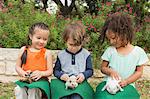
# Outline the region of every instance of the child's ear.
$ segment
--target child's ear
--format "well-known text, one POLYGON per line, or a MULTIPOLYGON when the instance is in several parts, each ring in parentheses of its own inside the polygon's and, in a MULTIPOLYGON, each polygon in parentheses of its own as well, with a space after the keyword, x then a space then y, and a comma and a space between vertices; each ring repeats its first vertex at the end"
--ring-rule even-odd
POLYGON ((29 35, 29 37, 32 41, 32 37, 33 37, 30 33, 29 35))

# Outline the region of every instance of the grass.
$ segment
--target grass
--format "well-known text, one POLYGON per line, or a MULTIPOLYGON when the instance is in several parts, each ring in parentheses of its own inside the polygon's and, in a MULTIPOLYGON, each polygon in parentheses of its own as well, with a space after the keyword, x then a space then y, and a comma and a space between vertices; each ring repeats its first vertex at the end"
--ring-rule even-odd
POLYGON ((14 83, 0 83, 0 99, 14 99, 14 90, 13 92, 15 85, 14 83))
MULTIPOLYGON (((14 90, 15 84, 13 83, 0 83, 0 99, 15 99, 14 94, 14 90)), ((150 99, 150 80, 138 80, 136 83, 137 90, 138 90, 141 95, 141 99, 150 99)), ((96 89, 96 87, 99 83, 100 81, 101 83, 101 79, 90 79, 89 81, 91 84, 94 90, 96 89)))
POLYGON ((141 95, 141 99, 150 99, 150 80, 141 80, 136 82, 136 86, 138 90, 141 95))

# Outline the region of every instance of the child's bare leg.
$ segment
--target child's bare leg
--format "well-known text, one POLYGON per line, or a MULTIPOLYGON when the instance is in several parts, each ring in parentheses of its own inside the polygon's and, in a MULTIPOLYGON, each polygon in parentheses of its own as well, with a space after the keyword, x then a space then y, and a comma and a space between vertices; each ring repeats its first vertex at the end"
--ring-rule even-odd
POLYGON ((17 85, 17 87, 16 85, 14 92, 15 90, 15 95, 16 99, 28 99, 27 94, 27 88, 23 87, 25 88, 22 88, 17 85))
POLYGON ((71 97, 71 99, 82 99, 82 97, 78 94, 72 94, 71 97))
POLYGON ((42 95, 42 93, 40 89, 38 88, 34 88, 32 89, 28 89, 28 99, 41 99, 42 95))

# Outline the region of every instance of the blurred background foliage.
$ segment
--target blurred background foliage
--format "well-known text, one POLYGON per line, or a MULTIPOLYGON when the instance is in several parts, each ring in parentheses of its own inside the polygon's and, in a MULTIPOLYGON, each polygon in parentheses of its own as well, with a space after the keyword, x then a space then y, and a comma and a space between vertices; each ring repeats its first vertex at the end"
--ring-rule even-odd
MULTIPOLYGON (((41 21, 45 23, 49 26, 51 35, 50 35, 48 44, 47 44, 46 48, 53 50, 60 50, 65 48, 65 45, 61 37, 61 33, 62 33, 64 28, 69 22, 77 20, 81 20, 86 27, 86 30, 90 38, 90 41, 85 45, 85 49, 86 48, 92 52, 93 58, 94 67, 99 67, 99 63, 101 55, 108 45, 107 42, 101 43, 99 38, 100 36, 101 27, 102 27, 104 23, 106 18, 111 15, 111 14, 120 12, 122 13, 129 14, 133 19, 136 37, 135 38, 133 44, 141 47, 144 48, 147 53, 150 52, 150 1, 142 0, 144 1, 132 0, 93 0, 95 1, 93 7, 95 7, 94 10, 87 5, 88 6, 82 6, 82 3, 80 3, 76 4, 77 12, 74 8, 69 14, 69 16, 62 16, 60 11, 59 11, 55 14, 50 14, 45 11, 46 10, 40 9, 35 9, 34 4, 34 2, 28 2, 24 4, 19 0, 7 0, 7 2, 5 2, 3 10, 0 11, 0 47, 5 48, 19 48, 27 43, 28 30, 29 28, 33 23, 41 21)), ((75 1, 79 2, 82 0, 77 0, 75 1)))

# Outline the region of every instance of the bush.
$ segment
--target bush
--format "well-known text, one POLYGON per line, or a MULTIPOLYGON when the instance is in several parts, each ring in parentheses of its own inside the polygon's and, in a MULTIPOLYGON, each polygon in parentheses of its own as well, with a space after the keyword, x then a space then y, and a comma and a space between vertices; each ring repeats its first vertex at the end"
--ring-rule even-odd
MULTIPOLYGON (((51 33, 49 41, 46 47, 50 49, 64 49, 65 45, 61 37, 61 34, 66 24, 73 20, 81 20, 84 24, 86 26, 86 30, 88 34, 90 37, 90 42, 84 46, 91 51, 94 58, 95 67, 98 67, 100 56, 108 45, 106 41, 103 45, 100 43, 99 36, 99 32, 105 21, 106 17, 113 13, 117 11, 128 13, 135 19, 134 13, 130 13, 130 12, 124 9, 126 5, 123 5, 124 3, 120 2, 118 6, 116 3, 114 8, 114 4, 110 2, 106 2, 106 4, 102 3, 98 3, 99 9, 98 16, 95 17, 90 15, 89 13, 84 13, 82 18, 78 18, 78 16, 75 16, 70 19, 65 19, 58 15, 50 15, 47 13, 43 11, 39 10, 35 10, 33 4, 32 3, 20 4, 20 2, 16 0, 8 0, 8 6, 10 2, 12 5, 7 7, 6 11, 1 11, 0 14, 0 46, 10 48, 19 48, 24 45, 25 45, 27 41, 28 31, 29 28, 33 23, 41 21, 47 24, 48 24, 51 33), (121 8, 118 8, 120 4, 121 3, 122 3, 123 8, 122 6, 121 10, 117 10, 121 8)), ((149 17, 147 17, 147 21, 142 22, 145 24, 141 24, 139 30, 136 31, 136 37, 134 43, 136 45, 138 45, 142 47, 148 52, 150 52, 150 45, 149 47, 150 41, 150 33, 148 29, 150 26, 149 21, 149 17)))

